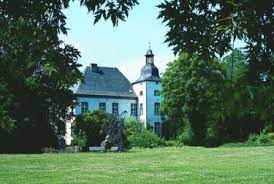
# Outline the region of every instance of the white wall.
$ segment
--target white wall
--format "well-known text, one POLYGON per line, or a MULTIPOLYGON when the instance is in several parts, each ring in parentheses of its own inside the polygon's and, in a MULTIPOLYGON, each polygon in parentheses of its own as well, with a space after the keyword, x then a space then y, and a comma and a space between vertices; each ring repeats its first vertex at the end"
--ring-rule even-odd
POLYGON ((137 83, 133 85, 133 88, 138 98, 138 112, 137 110, 138 118, 139 120, 145 123, 145 127, 146 127, 147 117, 147 113, 146 115, 147 110, 146 101, 146 92, 147 94, 146 87, 146 82, 139 82, 141 83, 137 83), (143 105, 143 113, 141 116, 140 111, 140 106, 141 102, 143 105), (141 90, 143 93, 143 95, 140 95, 141 90))
MULTIPOLYGON (((141 82, 133 85, 133 88, 139 100, 131 99, 106 98, 83 97, 78 97, 78 104, 75 110, 75 115, 81 114, 81 102, 88 102, 88 108, 90 112, 94 110, 99 109, 99 103, 106 103, 106 110, 108 113, 112 113, 112 103, 119 103, 119 114, 127 110, 127 114, 125 114, 125 117, 129 117, 131 112, 131 103, 137 103, 137 118, 144 123, 146 127, 148 122, 153 127, 155 122, 163 122, 161 115, 154 115, 154 102, 162 103, 162 96, 154 96, 154 91, 157 90, 161 91, 162 87, 161 82, 156 83, 151 81, 144 81, 146 82, 141 82), (143 103, 143 115, 140 115, 140 104, 143 103), (140 95, 140 91, 143 91, 143 95, 140 95)), ((71 122, 68 122, 66 129, 67 133, 65 137, 66 141, 68 145, 70 144, 72 139, 71 134, 71 122)))
MULTIPOLYGON (((80 115, 81 113, 81 102, 88 102, 88 109, 89 111, 98 110, 99 108, 99 103, 106 103, 106 112, 111 113, 112 113, 112 103, 118 103, 119 105, 119 114, 121 115, 122 112, 127 111, 127 113, 122 117, 130 117, 131 115, 131 103, 136 103, 137 105, 137 99, 127 99, 107 98, 103 98, 85 97, 78 97, 78 104, 74 110, 74 114, 76 115, 80 115)), ((71 125, 73 120, 72 120, 66 123, 66 134, 64 137, 65 141, 67 145, 70 145, 73 138, 72 139, 71 130, 71 125)))
POLYGON ((88 109, 89 111, 98 110, 99 108, 99 103, 106 103, 106 112, 108 113, 112 113, 112 103, 118 103, 119 105, 119 114, 120 114, 125 111, 127 111, 127 114, 123 114, 126 116, 124 117, 129 117, 131 112, 131 103, 137 103, 137 100, 133 99, 127 99, 109 98, 104 98, 86 97, 78 97, 78 104, 76 107, 75 115, 77 115, 81 114, 81 102, 88 102, 88 109))
POLYGON ((144 122, 146 127, 147 123, 150 123, 151 126, 154 126, 154 123, 157 122, 162 122, 161 116, 159 115, 155 115, 154 112, 154 103, 159 102, 157 103, 161 103, 162 99, 162 97, 160 96, 154 96, 154 91, 156 90, 161 91, 162 87, 161 82, 145 81, 146 82, 141 82, 133 85, 133 88, 135 92, 138 97, 138 116, 139 120, 144 122), (140 115, 140 104, 143 103, 143 115, 140 115), (143 95, 142 96, 140 95, 140 91, 143 91, 143 95))

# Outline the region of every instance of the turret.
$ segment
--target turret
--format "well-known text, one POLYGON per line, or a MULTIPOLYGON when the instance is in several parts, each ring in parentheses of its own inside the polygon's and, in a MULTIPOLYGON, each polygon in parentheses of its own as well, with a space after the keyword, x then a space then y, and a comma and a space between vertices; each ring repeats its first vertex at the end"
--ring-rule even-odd
POLYGON ((151 49, 149 47, 149 49, 146 54, 145 56, 146 58, 146 64, 150 64, 154 65, 154 55, 151 49))

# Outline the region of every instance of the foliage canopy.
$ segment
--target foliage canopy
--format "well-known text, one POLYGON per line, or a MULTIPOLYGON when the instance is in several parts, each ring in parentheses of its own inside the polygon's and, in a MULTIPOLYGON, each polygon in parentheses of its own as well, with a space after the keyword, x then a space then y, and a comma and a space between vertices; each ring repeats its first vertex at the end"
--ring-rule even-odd
MULTIPOLYGON (((80 64, 76 63, 80 55, 79 51, 72 46, 64 43, 59 39, 58 34, 67 34, 66 18, 62 10, 68 8, 71 0, 58 1, 36 0, 13 0, 5 1, 1 0, 0 3, 0 109, 0 142, 2 146, 0 151, 40 151, 42 147, 51 146, 57 146, 60 142, 65 132, 65 122, 71 118, 71 114, 68 108, 73 104, 74 97, 70 88, 82 79, 82 75, 78 68, 80 64)), ((128 16, 128 12, 133 6, 137 4, 136 0, 99 1, 79 0, 80 5, 87 7, 90 12, 94 14, 96 23, 102 15, 105 20, 110 18, 114 25, 118 25, 118 20, 124 20, 128 16)))

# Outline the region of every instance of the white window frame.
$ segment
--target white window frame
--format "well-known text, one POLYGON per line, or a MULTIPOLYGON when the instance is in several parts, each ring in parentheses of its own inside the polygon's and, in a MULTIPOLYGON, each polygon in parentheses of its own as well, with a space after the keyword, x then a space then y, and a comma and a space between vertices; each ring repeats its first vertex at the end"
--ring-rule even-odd
POLYGON ((106 103, 104 102, 100 102, 99 105, 99 110, 106 111, 106 103))
POLYGON ((137 116, 137 104, 135 103, 131 103, 131 116, 137 116))
POLYGON ((119 103, 112 103, 112 114, 119 115, 119 103))
POLYGON ((155 102, 154 105, 154 115, 160 115, 160 103, 159 102, 155 102))
POLYGON ((81 102, 81 113, 83 113, 88 112, 89 108, 88 107, 88 102, 81 102))

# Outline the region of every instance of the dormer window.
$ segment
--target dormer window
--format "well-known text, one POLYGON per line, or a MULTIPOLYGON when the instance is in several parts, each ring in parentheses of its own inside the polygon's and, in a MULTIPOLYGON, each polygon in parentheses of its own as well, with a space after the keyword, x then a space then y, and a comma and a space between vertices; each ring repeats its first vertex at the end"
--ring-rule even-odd
POLYGON ((140 91, 139 94, 141 97, 143 95, 143 91, 140 91))

